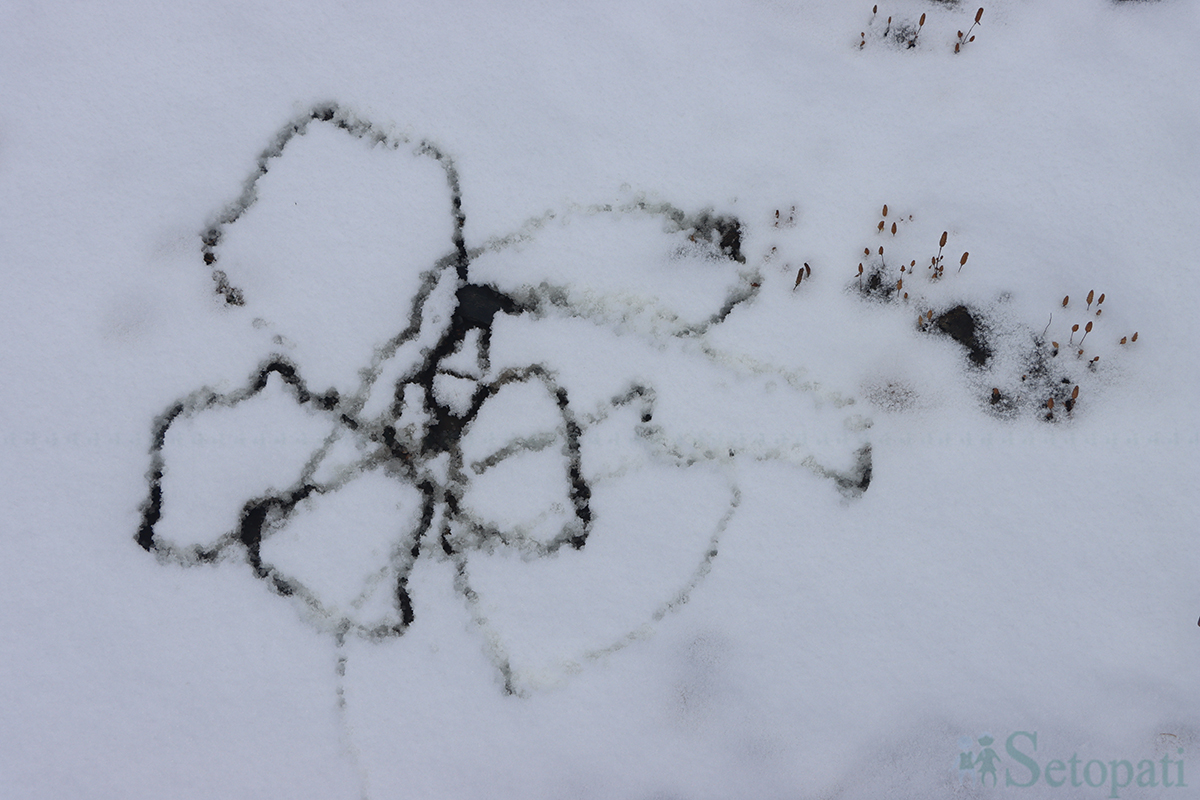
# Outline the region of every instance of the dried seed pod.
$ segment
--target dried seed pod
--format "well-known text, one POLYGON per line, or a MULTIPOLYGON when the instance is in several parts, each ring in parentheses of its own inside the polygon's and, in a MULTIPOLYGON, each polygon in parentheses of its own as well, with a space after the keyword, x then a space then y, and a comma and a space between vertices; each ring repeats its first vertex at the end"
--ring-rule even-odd
POLYGON ((922 13, 920 18, 919 21, 919 29, 921 26, 922 28, 925 23, 926 18, 926 14, 922 13))
POLYGON ((878 252, 881 257, 884 253, 884 248, 881 246, 880 245, 878 252))
POLYGON ((1098 299, 1097 303, 1098 305, 1103 303, 1105 298, 1105 294, 1103 293, 1102 292, 1098 299))
POLYGON ((973 34, 968 40, 969 43, 974 41, 976 37, 973 34))
POLYGON ((915 259, 910 262, 910 269, 915 267, 915 259))
POLYGON ((1089 309, 1094 297, 1094 290, 1090 290, 1087 296, 1086 301, 1088 305, 1089 309))
POLYGON ((1052 341, 1052 346, 1056 351, 1059 347, 1059 343, 1055 341, 1052 341))
POLYGON ((1125 345, 1127 342, 1127 337, 1121 337, 1123 338, 1119 341, 1121 345, 1125 345))
POLYGON ((1054 406, 1054 400, 1052 397, 1048 399, 1047 404, 1046 404, 1048 409, 1053 410, 1054 406))
POLYGON ((1076 400, 1078 398, 1080 387, 1077 385, 1075 385, 1072 392, 1071 397, 1072 400, 1076 400))
POLYGON ((902 290, 903 282, 903 278, 902 278, 897 281, 896 290, 898 291, 902 290))
POLYGON ((909 296, 907 292, 904 292, 903 294, 903 298, 906 302, 907 301, 909 296))
POLYGON ((964 266, 967 261, 969 256, 969 252, 964 252, 960 260, 960 267, 964 266))
POLYGON ((948 236, 948 232, 943 232, 940 241, 940 247, 944 247, 946 244, 948 236))
POLYGON ((864 248, 864 255, 870 255, 870 251, 869 248, 864 248))
POLYGON ((933 313, 932 309, 931 309, 927 311, 927 317, 930 321, 932 319, 933 313))
POLYGON ((1093 327, 1093 323, 1094 322, 1090 321, 1086 324, 1085 329, 1085 333, 1090 333, 1093 327))
POLYGON ((876 6, 875 4, 873 7, 873 14, 877 14, 878 8, 877 4, 876 6))
POLYGON ((896 235, 897 231, 897 225, 894 221, 891 226, 891 232, 893 236, 896 235))
POLYGON ((799 286, 805 274, 804 268, 802 266, 798 272, 794 285, 794 288, 799 286))
MULTIPOLYGON (((958 54, 960 51, 960 44, 956 43, 954 47, 954 53, 958 54)), ((865 41, 865 35, 864 37, 864 43, 865 41)))
POLYGON ((858 276, 862 276, 864 269, 863 270, 863 265, 861 262, 858 266, 858 276))
POLYGON ((981 6, 978 10, 975 16, 975 22, 977 25, 980 21, 984 10, 981 6))
POLYGON ((886 217, 888 213, 888 207, 885 203, 882 208, 882 217, 886 217))
POLYGON ((877 228, 880 232, 884 231, 885 223, 882 219, 878 224, 877 228))
POLYGON ((1071 329, 1073 333, 1078 331, 1079 327, 1079 325, 1078 324, 1074 324, 1071 329))
POLYGON ((806 277, 810 277, 811 275, 811 268, 806 261, 804 265, 805 269, 805 273, 806 277))
POLYGON ((1063 297, 1062 303, 1062 307, 1066 307, 1068 305, 1069 299, 1069 295, 1063 297))
POLYGON ((1136 342, 1138 337, 1138 333, 1136 332, 1132 335, 1131 340, 1131 342, 1136 342))

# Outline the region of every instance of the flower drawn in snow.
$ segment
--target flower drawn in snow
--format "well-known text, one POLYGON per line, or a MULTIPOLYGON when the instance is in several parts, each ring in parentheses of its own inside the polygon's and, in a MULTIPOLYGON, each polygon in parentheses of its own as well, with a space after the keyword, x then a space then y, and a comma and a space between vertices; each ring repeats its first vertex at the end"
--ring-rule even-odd
MULTIPOLYGON (((433 165, 450 193, 447 201, 416 199, 412 213, 440 216, 413 226, 409 239, 449 234, 442 253, 416 280, 405 328, 389 338, 374 338, 349 387, 343 379, 352 338, 378 321, 370 312, 321 336, 322 314, 295 322, 245 384, 225 391, 204 387, 171 404, 154 422, 148 489, 136 542, 164 562, 189 566, 241 560, 276 594, 294 601, 307 621, 337 638, 376 641, 401 636, 418 617, 412 582, 417 565, 432 560, 452 564, 455 591, 464 599, 509 693, 540 683, 538 669, 521 656, 561 633, 558 661, 617 650, 684 601, 710 569, 741 496, 729 467, 739 458, 791 460, 828 479, 847 497, 862 495, 871 479, 870 444, 857 446, 843 470, 827 468, 807 444, 723 434, 766 413, 734 407, 751 396, 790 419, 801 396, 835 412, 849 403, 794 374, 716 349, 706 334, 758 293, 762 277, 743 265, 739 221, 710 213, 688 215, 669 204, 643 200, 536 218, 517 234, 468 248, 459 176, 452 160, 438 146, 394 136, 334 105, 321 105, 285 126, 261 155, 240 196, 202 233, 202 256, 226 305, 251 307, 257 300, 224 267, 234 225, 259 204, 265 176, 283 162, 284 150, 320 123, 370 144, 371 152, 408 152, 427 178, 433 165), (584 268, 562 278, 581 232, 590 252, 612 248, 604 269, 584 268), (629 241, 651 242, 659 274, 645 270, 629 241), (310 384, 313 368, 334 386, 317 392, 310 384), (561 630, 564 608, 572 630, 561 630)), ((319 243, 305 252, 320 251, 342 287, 355 281, 355 264, 339 263, 337 248, 319 243)), ((292 208, 278 201, 261 226, 283 225, 292 208)), ((338 297, 326 312, 343 316, 360 308, 338 297)), ((379 274, 411 278, 412 266, 396 263, 379 274)), ((299 198, 321 191, 301 182, 299 198)), ((368 283, 369 300, 385 293, 368 283)))

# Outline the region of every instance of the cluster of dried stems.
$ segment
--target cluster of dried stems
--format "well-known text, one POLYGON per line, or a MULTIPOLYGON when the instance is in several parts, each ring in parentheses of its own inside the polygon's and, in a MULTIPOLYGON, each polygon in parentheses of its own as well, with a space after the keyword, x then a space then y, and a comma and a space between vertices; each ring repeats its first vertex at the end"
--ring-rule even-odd
MULTIPOLYGON (((922 13, 915 29, 911 27, 911 23, 906 25, 901 23, 896 31, 895 38, 908 49, 914 49, 917 45, 918 39, 926 21, 926 14, 922 13)), ((972 33, 975 27, 980 24, 984 9, 980 7, 976 12, 972 26, 965 32, 959 29, 954 47, 954 53, 960 53, 963 46, 974 41, 975 37, 972 33)), ((881 38, 886 39, 893 33, 893 16, 888 16, 881 38)), ((872 9, 872 14, 867 26, 873 25, 879 13, 879 7, 877 3, 872 9)), ((862 31, 860 35, 859 50, 864 49, 867 43, 866 32, 862 31)))

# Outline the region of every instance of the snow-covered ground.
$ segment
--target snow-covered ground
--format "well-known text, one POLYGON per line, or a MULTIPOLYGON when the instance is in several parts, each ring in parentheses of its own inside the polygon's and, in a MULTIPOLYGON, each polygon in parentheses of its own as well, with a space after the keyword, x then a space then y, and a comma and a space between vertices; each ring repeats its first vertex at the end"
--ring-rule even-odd
POLYGON ((1191 504, 1198 468, 1195 260, 1200 248, 1200 10, 1187 1, 999 0, 979 5, 926 0, 761 2, 579 6, 490 3, 233 4, 209 1, 179 5, 8 2, 0 11, 0 256, 3 267, 3 522, 0 794, 13 797, 638 798, 1180 797, 1200 786, 1200 569, 1191 504))

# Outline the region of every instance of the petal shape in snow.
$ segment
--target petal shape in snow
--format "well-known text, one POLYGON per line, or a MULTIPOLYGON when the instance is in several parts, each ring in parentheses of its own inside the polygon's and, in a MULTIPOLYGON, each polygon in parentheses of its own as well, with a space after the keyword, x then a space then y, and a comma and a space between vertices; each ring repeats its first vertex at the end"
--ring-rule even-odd
POLYGON ((357 389, 360 369, 370 362, 374 350, 411 322, 411 303, 429 269, 439 263, 457 265, 462 234, 453 166, 435 149, 394 134, 334 107, 320 107, 283 128, 261 156, 240 197, 204 232, 204 257, 238 303, 269 324, 264 328, 293 345, 291 356, 302 364, 315 384, 336 386, 344 395, 357 389))
POLYGON ((258 497, 279 496, 300 481, 307 462, 320 450, 336 424, 328 410, 337 402, 333 395, 315 396, 310 393, 293 365, 278 358, 267 362, 243 388, 224 394, 201 389, 169 407, 156 422, 148 477, 150 485, 137 540, 144 548, 185 564, 216 559, 224 549, 238 541, 247 503, 258 497))

